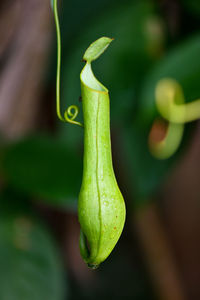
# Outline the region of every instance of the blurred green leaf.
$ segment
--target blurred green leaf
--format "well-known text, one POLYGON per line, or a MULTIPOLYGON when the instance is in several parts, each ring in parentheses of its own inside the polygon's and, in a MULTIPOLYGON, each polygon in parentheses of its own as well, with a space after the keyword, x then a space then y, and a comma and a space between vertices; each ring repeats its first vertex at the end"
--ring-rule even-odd
POLYGON ((2 167, 6 178, 9 184, 30 194, 37 197, 49 204, 65 207, 76 204, 81 182, 82 170, 82 165, 80 157, 69 150, 65 143, 56 140, 52 138, 44 137, 33 137, 21 141, 9 146, 5 152, 2 163, 2 167))
POLYGON ((0 205, 1 209, 0 216, 0 284, 0 300, 42 300, 46 299, 51 300, 64 300, 64 275, 59 255, 54 242, 46 229, 37 218, 33 217, 27 207, 23 207, 22 201, 20 201, 20 207, 16 210, 12 207, 12 203, 15 201, 13 193, 13 199, 0 195, 0 205))
POLYGON ((185 7, 187 9, 195 15, 199 17, 200 17, 200 1, 198 0, 183 0, 183 4, 185 7))
POLYGON ((133 200, 135 206, 140 206, 145 204, 148 202, 153 200, 153 197, 162 183, 166 177, 172 166, 172 161, 173 163, 178 156, 174 156, 167 160, 158 160, 151 155, 148 148, 148 136, 150 128, 146 128, 146 129, 139 127, 137 123, 135 123, 130 127, 124 130, 121 142, 123 146, 124 154, 124 163, 127 167, 128 178, 129 182, 129 188, 132 192, 134 196, 133 200))
POLYGON ((72 42, 82 31, 85 25, 88 24, 88 20, 95 20, 97 16, 101 15, 102 11, 103 11, 111 7, 124 2, 129 3, 133 0, 94 0, 96 1, 90 0, 84 0, 86 1, 78 0, 72 1, 62 1, 60 4, 61 27, 63 37, 63 41, 64 49, 68 50, 69 43, 68 41, 72 42))

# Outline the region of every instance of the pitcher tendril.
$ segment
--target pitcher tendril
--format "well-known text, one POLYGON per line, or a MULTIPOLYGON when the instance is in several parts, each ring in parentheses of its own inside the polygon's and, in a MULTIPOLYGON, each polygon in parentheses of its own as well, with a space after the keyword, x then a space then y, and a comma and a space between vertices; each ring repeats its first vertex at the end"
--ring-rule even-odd
POLYGON ((156 133, 159 129, 160 121, 155 120, 152 127, 149 137, 149 145, 150 151, 152 155, 159 159, 164 159, 168 158, 174 154, 178 148, 181 142, 184 130, 184 124, 198 119, 200 118, 200 98, 190 103, 185 103, 183 92, 180 84, 174 80, 170 78, 166 78, 159 81, 156 87, 155 96, 155 100, 157 108, 160 114, 168 123, 163 138, 159 139, 156 133))
POLYGON ((61 63, 61 38, 59 21, 58 14, 57 4, 57 0, 51 0, 51 4, 53 9, 55 21, 57 37, 57 67, 56 86, 56 109, 58 118, 62 121, 77 125, 83 127, 83 124, 75 120, 79 112, 79 108, 75 105, 71 105, 69 108, 64 111, 64 117, 62 116, 60 108, 60 83, 61 63))

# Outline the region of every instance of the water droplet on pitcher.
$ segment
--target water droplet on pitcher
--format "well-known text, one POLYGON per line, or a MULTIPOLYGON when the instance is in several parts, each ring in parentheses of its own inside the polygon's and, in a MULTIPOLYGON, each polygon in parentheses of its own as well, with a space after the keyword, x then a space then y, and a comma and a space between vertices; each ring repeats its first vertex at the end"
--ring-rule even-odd
POLYGON ((110 236, 110 239, 112 239, 116 236, 115 235, 113 232, 110 236))

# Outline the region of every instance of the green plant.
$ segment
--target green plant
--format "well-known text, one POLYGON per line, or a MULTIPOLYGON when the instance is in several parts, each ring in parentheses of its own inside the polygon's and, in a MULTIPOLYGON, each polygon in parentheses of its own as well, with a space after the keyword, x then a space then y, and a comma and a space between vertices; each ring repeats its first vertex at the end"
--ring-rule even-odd
MULTIPOLYGON (((87 62, 80 75, 81 83, 81 90, 83 107, 84 123, 84 160, 83 179, 79 196, 78 209, 79 221, 81 225, 80 244, 80 251, 82 256, 85 261, 91 268, 95 268, 108 257, 116 244, 122 232, 125 220, 125 206, 123 198, 117 184, 113 169, 112 162, 110 135, 109 97, 107 88, 102 85, 95 77, 91 68, 91 62, 98 58, 105 50, 109 45, 112 39, 103 36, 91 44, 84 54, 83 60, 87 62)), ((58 55, 57 58, 57 86, 56 90, 57 108, 57 115, 61 121, 72 123, 83 127, 83 125, 75 120, 78 113, 78 107, 74 105, 70 106, 64 113, 63 118, 60 111, 60 78, 61 56, 61 44, 60 31, 57 8, 57 1, 53 0, 53 7, 57 32, 58 55), (71 110, 74 109, 74 114, 71 110)))

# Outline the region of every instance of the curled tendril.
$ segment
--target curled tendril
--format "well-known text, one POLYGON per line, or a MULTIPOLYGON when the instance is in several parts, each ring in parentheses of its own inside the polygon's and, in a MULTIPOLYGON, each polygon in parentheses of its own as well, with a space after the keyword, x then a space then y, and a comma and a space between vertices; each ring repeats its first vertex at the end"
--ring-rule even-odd
POLYGON ((79 108, 75 105, 72 105, 68 107, 66 111, 65 109, 64 116, 64 120, 69 123, 78 125, 82 127, 83 127, 83 124, 79 122, 73 120, 77 119, 76 118, 79 112, 79 108))
POLYGON ((200 118, 200 100, 198 99, 190 103, 185 103, 183 92, 181 87, 174 79, 166 78, 159 81, 156 87, 155 96, 156 105, 158 110, 161 115, 166 121, 162 120, 155 120, 151 129, 149 137, 149 148, 152 155, 159 159, 164 159, 168 158, 173 155, 178 148, 181 142, 183 134, 184 128, 184 124, 188 122, 196 120, 200 118), (167 125, 166 120, 168 123, 167 125))
POLYGON ((75 105, 71 105, 64 113, 64 118, 62 115, 60 109, 60 80, 61 60, 61 38, 59 21, 58 14, 57 4, 57 0, 51 0, 51 4, 53 8, 54 15, 56 28, 57 38, 57 67, 56 86, 56 107, 57 115, 60 120, 64 122, 68 122, 69 123, 78 125, 82 127, 83 127, 83 124, 79 122, 75 121, 75 119, 77 116, 79 112, 79 108, 75 105), (74 112, 71 111, 74 110, 74 112))

